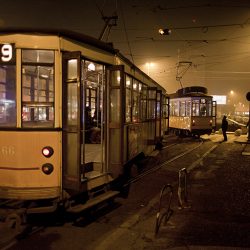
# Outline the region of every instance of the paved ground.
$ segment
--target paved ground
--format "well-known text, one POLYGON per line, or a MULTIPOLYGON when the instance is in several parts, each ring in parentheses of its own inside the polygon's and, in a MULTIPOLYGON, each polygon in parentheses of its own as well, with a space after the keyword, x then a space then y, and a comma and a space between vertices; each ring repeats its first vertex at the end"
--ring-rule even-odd
POLYGON ((210 145, 219 145, 194 168, 188 174, 188 184, 187 205, 181 210, 179 206, 176 185, 171 206, 173 212, 166 224, 162 224, 157 235, 154 235, 154 228, 159 198, 158 191, 163 183, 172 183, 176 178, 176 173, 168 168, 160 170, 131 186, 129 197, 124 202, 125 203, 87 226, 77 227, 67 224, 62 227, 51 227, 10 248, 12 250, 26 250, 30 249, 57 250, 71 249, 80 250, 158 250, 162 249, 179 250, 187 249, 198 250, 219 250, 224 249, 229 250, 250 249, 250 156, 244 153, 250 152, 246 134, 240 137, 229 133, 227 142, 222 142, 222 135, 218 134, 204 137, 210 145))
POLYGON ((250 155, 249 157, 250 147, 246 135, 240 136, 236 136, 233 134, 229 134, 227 142, 222 142, 222 136, 217 134, 206 136, 204 138, 220 144, 201 164, 190 173, 188 183, 188 203, 186 208, 179 210, 175 207, 173 215, 165 226, 160 228, 159 237, 164 243, 159 245, 156 240, 154 245, 159 247, 151 249, 172 249, 176 250, 185 249, 250 249, 250 155))

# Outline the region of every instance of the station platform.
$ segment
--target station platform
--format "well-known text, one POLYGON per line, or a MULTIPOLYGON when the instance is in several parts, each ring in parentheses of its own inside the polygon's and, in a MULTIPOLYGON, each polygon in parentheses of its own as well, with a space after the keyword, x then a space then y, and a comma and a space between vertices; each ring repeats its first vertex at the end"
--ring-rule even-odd
POLYGON ((243 148, 242 155, 249 155, 250 157, 250 141, 247 134, 239 135, 239 136, 232 132, 227 133, 228 139, 228 141, 227 142, 223 142, 223 138, 221 134, 217 132, 208 136, 207 134, 200 137, 204 140, 210 140, 214 142, 222 143, 239 143, 243 145, 243 148))
POLYGON ((236 136, 232 133, 228 133, 228 141, 222 143, 223 135, 215 134, 203 136, 204 140, 210 140, 220 145, 202 162, 202 164, 191 171, 188 177, 187 194, 187 202, 185 206, 178 210, 175 205, 178 201, 176 196, 173 204, 173 214, 164 228, 160 229, 159 234, 153 245, 158 244, 162 247, 157 249, 182 250, 235 250, 250 249, 250 165, 250 143, 247 135, 236 136), (160 239, 163 242, 159 243, 160 239))

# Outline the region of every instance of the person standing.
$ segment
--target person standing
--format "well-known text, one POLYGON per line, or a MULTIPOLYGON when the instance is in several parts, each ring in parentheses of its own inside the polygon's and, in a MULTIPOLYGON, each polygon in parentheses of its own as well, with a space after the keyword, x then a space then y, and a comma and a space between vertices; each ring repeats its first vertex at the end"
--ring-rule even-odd
POLYGON ((227 141, 227 134, 226 134, 228 127, 228 123, 227 118, 224 114, 224 116, 222 120, 222 127, 221 125, 223 135, 224 137, 224 141, 227 141))

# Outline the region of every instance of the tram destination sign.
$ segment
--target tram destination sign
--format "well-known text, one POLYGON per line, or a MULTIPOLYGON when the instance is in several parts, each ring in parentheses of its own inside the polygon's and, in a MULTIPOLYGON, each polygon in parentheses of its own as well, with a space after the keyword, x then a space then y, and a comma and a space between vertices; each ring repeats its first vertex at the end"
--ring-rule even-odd
POLYGON ((7 43, 3 44, 0 44, 0 64, 11 64, 15 63, 16 57, 15 44, 7 43))

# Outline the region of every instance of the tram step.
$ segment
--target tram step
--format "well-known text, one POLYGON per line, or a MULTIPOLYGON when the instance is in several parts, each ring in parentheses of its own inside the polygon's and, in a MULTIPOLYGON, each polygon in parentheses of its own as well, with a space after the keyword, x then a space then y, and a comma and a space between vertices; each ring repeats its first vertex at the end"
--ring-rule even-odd
POLYGON ((67 209, 67 212, 72 213, 78 213, 83 211, 96 205, 100 204, 100 203, 110 199, 113 198, 119 194, 119 192, 117 191, 109 191, 105 193, 95 197, 89 200, 84 204, 79 204, 75 206, 71 207, 67 209))
POLYGON ((102 170, 102 166, 101 163, 95 162, 89 162, 84 164, 83 163, 82 168, 84 168, 84 172, 87 173, 93 171, 100 171, 102 170))

